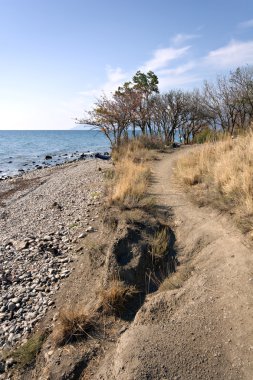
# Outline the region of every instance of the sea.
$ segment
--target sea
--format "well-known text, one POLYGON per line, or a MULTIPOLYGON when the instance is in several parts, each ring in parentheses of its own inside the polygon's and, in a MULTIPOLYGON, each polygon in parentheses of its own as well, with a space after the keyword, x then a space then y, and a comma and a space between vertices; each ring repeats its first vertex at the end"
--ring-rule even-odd
POLYGON ((24 172, 44 167, 56 165, 77 159, 83 154, 87 154, 87 157, 92 157, 92 153, 100 153, 109 152, 110 146, 109 142, 103 133, 98 130, 26 130, 12 131, 2 130, 0 133, 0 178, 4 178, 15 175, 21 174, 24 172), (45 159, 46 156, 51 156, 52 159, 45 159))

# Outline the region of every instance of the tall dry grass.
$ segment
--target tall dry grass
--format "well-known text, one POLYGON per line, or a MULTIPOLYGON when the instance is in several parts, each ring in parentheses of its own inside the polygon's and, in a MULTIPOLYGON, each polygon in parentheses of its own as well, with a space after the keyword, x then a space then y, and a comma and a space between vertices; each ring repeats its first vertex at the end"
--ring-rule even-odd
POLYGON ((176 174, 183 185, 189 189, 198 201, 203 204, 212 204, 220 209, 228 211, 233 214, 236 220, 246 233, 253 229, 253 134, 252 132, 244 136, 238 136, 235 140, 228 136, 224 140, 213 143, 206 143, 185 154, 177 163, 176 174))
POLYGON ((131 140, 130 142, 123 145, 113 152, 113 158, 115 165, 114 177, 112 183, 112 189, 110 189, 109 203, 129 208, 138 206, 145 196, 151 173, 148 161, 153 158, 152 153, 145 148, 139 140, 131 140))

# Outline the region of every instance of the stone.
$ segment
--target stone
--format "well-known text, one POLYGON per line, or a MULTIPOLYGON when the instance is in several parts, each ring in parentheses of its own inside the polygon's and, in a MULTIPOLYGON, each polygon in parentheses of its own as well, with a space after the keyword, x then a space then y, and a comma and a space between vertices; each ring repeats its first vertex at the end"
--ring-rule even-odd
POLYGON ((91 226, 89 226, 86 230, 86 232, 94 232, 95 231, 93 227, 91 226))
POLYGON ((14 358, 11 357, 7 359, 5 363, 5 370, 11 367, 15 362, 14 358))
POLYGON ((84 233, 82 233, 77 237, 80 239, 81 239, 87 236, 87 234, 83 232, 84 233))
POLYGON ((12 302, 11 301, 8 305, 8 310, 10 311, 14 311, 16 307, 16 304, 12 302))
POLYGON ((14 245, 17 251, 20 251, 27 248, 28 246, 29 245, 27 241, 18 241, 14 243, 14 245))
POLYGON ((0 360, 0 374, 3 374, 5 371, 5 366, 3 362, 3 361, 0 360))

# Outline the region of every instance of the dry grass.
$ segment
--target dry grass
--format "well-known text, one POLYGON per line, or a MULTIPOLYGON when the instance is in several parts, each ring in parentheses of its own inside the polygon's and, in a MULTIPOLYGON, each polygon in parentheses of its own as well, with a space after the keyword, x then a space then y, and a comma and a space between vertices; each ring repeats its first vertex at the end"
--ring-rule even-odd
POLYGON ((114 162, 117 162, 122 160, 122 158, 136 162, 144 162, 149 161, 155 158, 155 155, 147 148, 147 144, 145 143, 140 139, 136 138, 128 141, 112 151, 112 157, 114 162))
POLYGON ((163 228, 156 232, 150 244, 150 252, 151 256, 155 259, 163 259, 164 257, 168 252, 169 246, 168 248, 169 242, 169 232, 167 227, 163 227, 163 228))
POLYGON ((227 136, 224 140, 213 143, 206 143, 189 153, 184 155, 177 163, 176 174, 182 184, 194 194, 200 203, 213 205, 219 209, 228 211, 235 216, 237 223, 242 227, 245 232, 249 231, 253 229, 253 132, 245 136, 240 136, 235 139, 227 136))
POLYGON ((185 265, 186 266, 181 266, 176 272, 169 275, 162 283, 159 288, 159 291, 165 291, 170 290, 177 289, 183 286, 184 282, 190 277, 192 270, 193 272, 193 267, 185 265))
POLYGON ((120 147, 112 153, 115 164, 115 169, 114 178, 110 184, 112 187, 109 192, 109 205, 117 205, 121 207, 128 208, 138 207, 145 197, 145 194, 148 186, 151 173, 149 166, 147 162, 148 160, 152 159, 152 153, 143 147, 139 140, 132 140, 132 141, 120 147))
POLYGON ((147 188, 150 175, 150 169, 144 164, 139 163, 137 164, 129 159, 125 158, 118 162, 115 168, 116 178, 115 184, 112 192, 111 199, 111 203, 121 205, 129 208, 137 206, 139 202, 144 198, 145 192, 147 188))
POLYGON ((119 280, 113 280, 110 284, 107 289, 105 289, 100 292, 101 302, 101 306, 104 313, 110 315, 120 315, 126 311, 127 306, 131 300, 138 293, 137 289, 133 286, 126 285, 125 283, 119 280))
POLYGON ((59 315, 59 322, 54 331, 53 332, 53 340, 56 346, 60 346, 77 341, 81 339, 90 337, 93 332, 95 331, 96 327, 96 322, 93 313, 87 313, 80 310, 67 310, 65 311, 61 311, 59 315))

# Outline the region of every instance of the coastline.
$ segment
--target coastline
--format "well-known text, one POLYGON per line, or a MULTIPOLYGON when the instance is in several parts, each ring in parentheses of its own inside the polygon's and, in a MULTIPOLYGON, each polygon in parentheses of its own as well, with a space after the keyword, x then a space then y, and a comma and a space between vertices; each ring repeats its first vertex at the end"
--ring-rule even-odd
MULTIPOLYGON (((30 163, 25 163, 21 165, 19 169, 14 169, 11 171, 7 170, 0 170, 0 181, 6 180, 14 178, 21 177, 25 174, 28 173, 43 169, 58 167, 66 164, 75 162, 83 160, 87 160, 95 158, 95 155, 100 152, 92 152, 88 151, 83 153, 81 152, 67 153, 60 155, 52 154, 54 155, 46 155, 43 160, 42 157, 36 161, 30 161, 30 163)), ((104 154, 108 155, 110 153, 106 152, 104 154)))
POLYGON ((69 276, 78 256, 83 253, 78 244, 88 235, 96 234, 99 228, 100 220, 99 208, 103 194, 103 170, 110 166, 107 162, 94 160, 79 160, 74 162, 61 165, 28 172, 21 176, 11 178, 0 182, 0 253, 1 261, 0 274, 3 286, 0 298, 0 318, 1 322, 0 343, 1 348, 7 348, 23 342, 47 312, 49 310, 54 308, 55 297, 65 279, 69 276))

